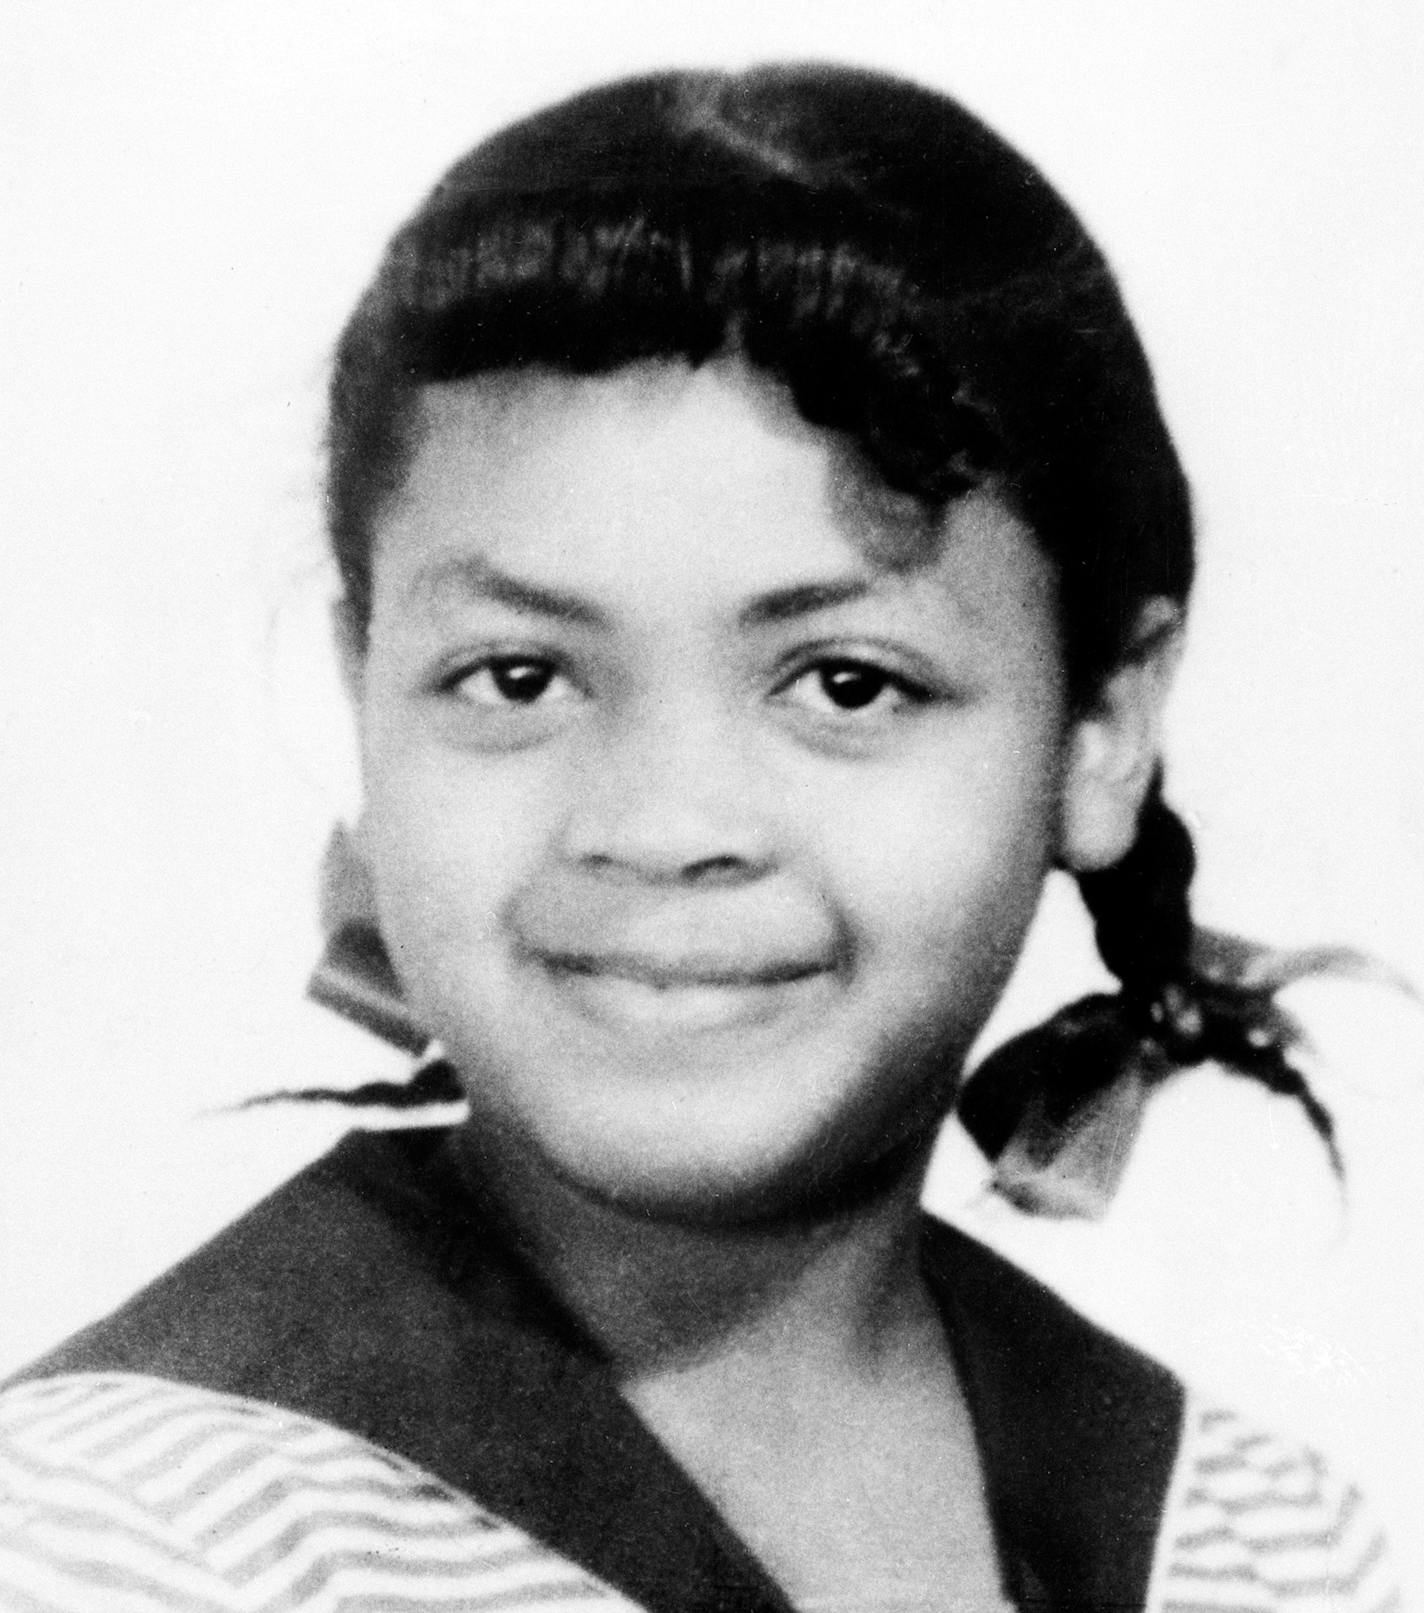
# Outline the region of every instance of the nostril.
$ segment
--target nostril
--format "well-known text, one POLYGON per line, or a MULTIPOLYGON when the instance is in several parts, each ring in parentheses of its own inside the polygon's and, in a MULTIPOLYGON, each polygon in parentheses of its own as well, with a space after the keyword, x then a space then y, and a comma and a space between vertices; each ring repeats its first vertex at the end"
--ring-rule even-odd
POLYGON ((754 862, 732 853, 685 860, 668 859, 660 864, 651 858, 627 859, 603 853, 594 853, 581 859, 584 867, 593 873, 620 878, 633 878, 661 883, 704 885, 719 885, 741 882, 753 876, 758 867, 754 862))
POLYGON ((687 883, 712 884, 728 883, 747 878, 753 870, 751 864, 739 857, 732 855, 720 855, 701 859, 688 863, 681 872, 681 876, 687 883))

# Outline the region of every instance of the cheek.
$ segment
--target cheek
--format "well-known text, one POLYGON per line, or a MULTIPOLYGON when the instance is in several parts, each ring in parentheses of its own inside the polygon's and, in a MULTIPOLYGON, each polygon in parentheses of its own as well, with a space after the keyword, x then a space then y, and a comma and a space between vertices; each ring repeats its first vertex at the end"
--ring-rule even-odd
POLYGON ((1057 784, 1052 755, 1032 738, 1016 742, 1008 736, 995 745, 966 747, 863 787, 827 792, 817 833, 831 879, 863 946, 895 954, 898 967, 941 973, 948 961, 973 968, 979 954, 1016 950, 1036 905, 1042 881, 1052 861, 1057 813, 1057 784), (1025 757, 1042 758, 1025 766, 1025 757))
POLYGON ((521 762, 473 765, 467 759, 424 755, 394 746, 368 752, 360 842, 371 872, 383 934, 403 975, 460 967, 470 952, 496 932, 508 904, 547 852, 555 817, 553 793, 537 768, 521 762))

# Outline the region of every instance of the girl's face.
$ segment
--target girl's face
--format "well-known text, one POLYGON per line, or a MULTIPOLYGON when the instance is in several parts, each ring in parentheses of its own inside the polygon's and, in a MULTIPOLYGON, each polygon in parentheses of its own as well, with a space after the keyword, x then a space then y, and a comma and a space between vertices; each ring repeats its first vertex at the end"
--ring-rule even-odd
POLYGON ((887 563, 897 515, 850 473, 832 438, 804 425, 769 387, 730 362, 703 367, 643 366, 600 378, 495 378, 429 389, 407 480, 378 526, 369 646, 355 670, 367 795, 360 835, 375 881, 382 929, 411 1001, 463 1074, 477 1126, 569 1185, 658 1213, 710 1219, 779 1207, 934 1130, 969 1046, 999 996, 1057 848, 1070 745, 1049 568, 1021 523, 990 493, 961 500, 913 567, 887 563))

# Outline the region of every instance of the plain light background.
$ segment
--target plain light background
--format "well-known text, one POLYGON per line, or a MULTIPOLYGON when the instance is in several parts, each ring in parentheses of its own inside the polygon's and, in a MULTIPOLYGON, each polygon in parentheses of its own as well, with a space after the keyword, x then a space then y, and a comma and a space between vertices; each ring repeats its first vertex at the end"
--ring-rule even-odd
MULTIPOLYGON (((12 0, 4 7, 3 584, 0 588, 0 895, 9 930, 0 1004, 0 1371, 118 1301, 288 1173, 341 1129, 340 1117, 283 1110, 222 1114, 249 1093, 397 1071, 400 1060, 300 1000, 317 941, 313 871, 329 823, 355 801, 349 744, 324 641, 328 584, 320 544, 320 405, 328 351, 386 236, 448 161, 499 121, 596 78, 639 66, 817 57, 886 66, 951 90, 1034 157, 1077 205, 1121 272, 1199 501, 1204 571, 1169 740, 1171 789, 1199 835, 1203 918, 1278 941, 1349 940, 1424 982, 1424 690, 1415 625, 1424 609, 1424 309, 1424 27, 1415 1, 835 0, 656 6, 601 0, 290 0, 286 3, 12 0)), ((1424 1532, 1424 1021, 1400 1000, 1370 987, 1318 987, 1299 993, 1352 1173, 1343 1205, 1297 1112, 1205 1071, 1181 1080, 1155 1107, 1120 1203, 1102 1227, 1028 1225, 977 1193, 974 1163, 952 1138, 933 1180, 936 1202, 1042 1271, 1092 1311, 1201 1381, 1316 1438, 1366 1473, 1408 1551, 1424 1532)), ((1096 978, 1079 923, 1059 893, 1001 1023, 1020 1021, 1096 978)))

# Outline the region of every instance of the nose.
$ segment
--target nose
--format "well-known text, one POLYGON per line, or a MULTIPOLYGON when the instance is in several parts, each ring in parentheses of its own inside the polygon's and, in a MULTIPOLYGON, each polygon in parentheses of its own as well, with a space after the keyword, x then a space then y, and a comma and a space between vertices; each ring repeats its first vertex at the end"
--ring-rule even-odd
POLYGON ((586 870, 609 877, 678 884, 734 884, 758 878, 776 865, 776 851, 767 780, 754 749, 729 715, 684 704, 648 702, 648 708, 612 725, 592 745, 577 773, 564 836, 564 855, 586 870))

